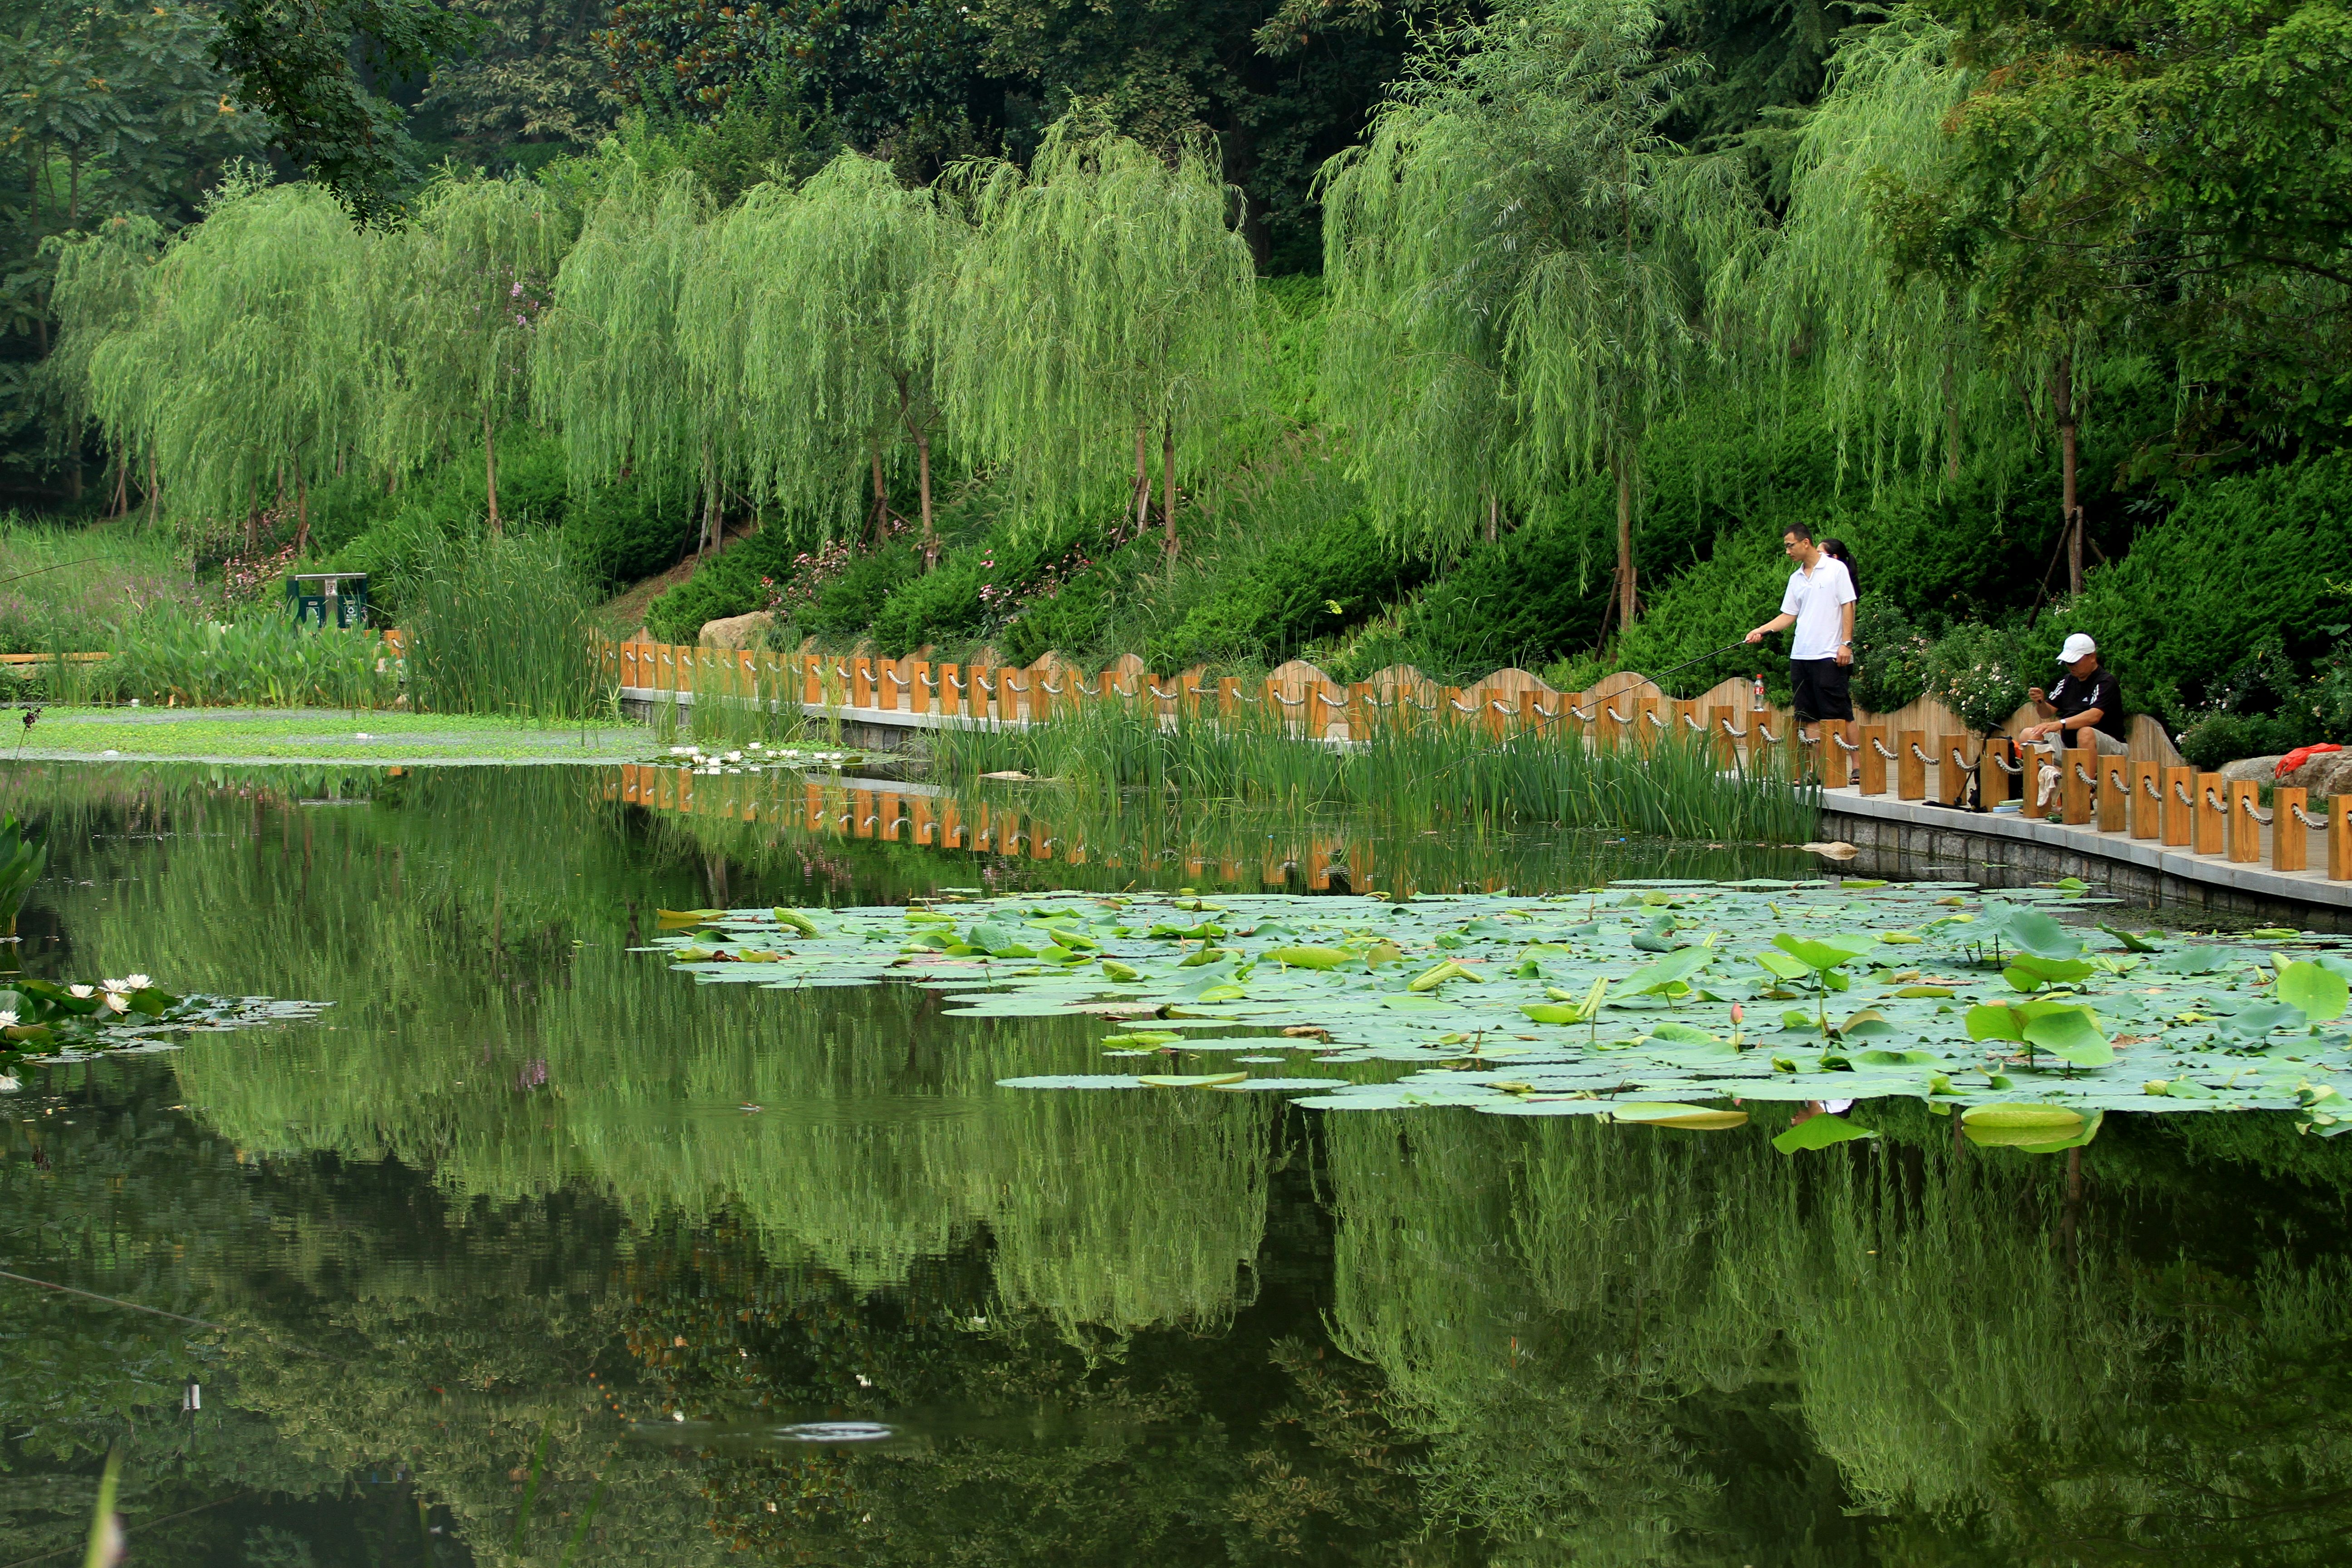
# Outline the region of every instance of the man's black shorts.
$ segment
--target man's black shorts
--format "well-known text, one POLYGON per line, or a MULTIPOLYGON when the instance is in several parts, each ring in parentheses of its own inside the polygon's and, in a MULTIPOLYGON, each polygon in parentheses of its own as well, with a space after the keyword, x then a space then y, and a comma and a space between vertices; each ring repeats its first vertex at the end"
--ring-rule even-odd
POLYGON ((1790 661, 1794 711, 1801 721, 1811 722, 1822 720, 1852 720, 1853 716, 1850 695, 1852 666, 1839 663, 1833 658, 1790 661))

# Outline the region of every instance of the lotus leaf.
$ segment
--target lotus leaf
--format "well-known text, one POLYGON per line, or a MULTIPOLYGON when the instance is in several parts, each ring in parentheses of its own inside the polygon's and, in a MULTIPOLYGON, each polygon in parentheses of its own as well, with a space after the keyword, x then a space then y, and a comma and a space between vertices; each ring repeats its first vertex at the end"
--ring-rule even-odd
POLYGON ((1880 1135, 1872 1130, 1855 1125, 1836 1115, 1818 1114, 1800 1121, 1772 1139, 1773 1148, 1785 1154, 1830 1147, 1842 1142, 1876 1138, 1880 1135))
POLYGON ((2343 975, 2312 962, 2292 962, 2280 969, 2276 993, 2280 1003, 2297 1008, 2307 1020, 2315 1023, 2328 1022, 2343 1016, 2352 1000, 2352 989, 2343 975))
POLYGON ((1688 1130, 1709 1131, 1727 1130, 1747 1124, 1749 1116, 1744 1110, 1726 1110, 1671 1102, 1635 1102, 1614 1104, 1609 1110, 1615 1121, 1688 1130))
POLYGON ((1292 945, 1271 949, 1264 956, 1286 965, 1319 970, 1331 970, 1351 962, 1351 954, 1337 947, 1292 945))

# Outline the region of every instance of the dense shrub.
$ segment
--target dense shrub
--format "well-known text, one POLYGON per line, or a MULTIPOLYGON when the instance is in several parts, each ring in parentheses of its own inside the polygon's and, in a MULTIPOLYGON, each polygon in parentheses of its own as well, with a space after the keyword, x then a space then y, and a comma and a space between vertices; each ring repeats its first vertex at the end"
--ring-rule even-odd
POLYGON ((768 595, 761 579, 786 577, 801 548, 789 530, 771 525, 740 541, 714 559, 707 561, 687 581, 666 591, 650 602, 646 616, 646 630, 656 640, 681 644, 696 643, 702 626, 709 620, 740 615, 764 606, 768 595))
POLYGON ((2047 686, 2058 672, 2044 660, 2038 663, 2030 650, 2035 645, 2021 634, 1998 626, 1977 622, 1956 626, 1935 644, 1926 658, 1926 692, 1947 705, 1973 732, 1989 733, 2004 725, 2026 700, 2030 688, 2047 686))
POLYGON ((2141 531, 2126 557, 2091 572, 2083 596, 2050 617, 2053 636, 2074 630, 2089 631, 2143 704, 2176 721, 2215 700, 2220 679, 2237 668, 2246 651, 2273 637, 2298 661, 2319 655, 2342 631, 2329 629, 2347 618, 2341 595, 2329 583, 2352 559, 2352 456, 2337 453, 2216 480, 2191 491, 2165 520, 2141 531))
POLYGON ((1381 537, 1369 515, 1353 508, 1299 528, 1253 518, 1236 524, 1243 537, 1223 547, 1233 563, 1174 624, 1152 635, 1142 653, 1155 669, 1173 671, 1197 663, 1249 660, 1277 664, 1314 641, 1367 619, 1427 576, 1426 563, 1407 558, 1381 537))
POLYGON ((2213 712, 2191 722, 2179 735, 2178 746, 2185 762, 2202 770, 2217 770, 2226 763, 2248 757, 2282 753, 2322 738, 2307 713, 2258 714, 2213 712))
POLYGON ((1928 656, 1934 640, 1886 595, 1857 596, 1855 621, 1855 661, 1851 697, 1859 709, 1874 713, 1893 712, 1925 694, 1929 680, 1928 656))
MULTIPOLYGON (((499 493, 502 527, 514 535, 553 532, 572 566, 597 588, 614 589, 665 570, 693 545, 698 520, 691 497, 658 497, 633 480, 572 489, 561 444, 551 437, 529 432, 509 437, 500 445, 499 493)), ((350 476, 321 487, 311 497, 312 549, 335 568, 369 571, 375 599, 396 615, 403 607, 398 584, 414 580, 415 563, 446 541, 478 533, 487 514, 487 485, 478 446, 386 491, 376 479, 350 476)))

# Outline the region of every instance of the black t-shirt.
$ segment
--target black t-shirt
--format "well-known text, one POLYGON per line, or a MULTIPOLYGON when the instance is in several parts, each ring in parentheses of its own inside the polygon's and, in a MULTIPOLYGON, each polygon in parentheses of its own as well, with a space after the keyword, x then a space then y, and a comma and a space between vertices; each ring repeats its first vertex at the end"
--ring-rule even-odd
POLYGON ((2087 679, 2079 679, 2068 672, 2048 692, 2048 700, 2062 721, 2093 709, 2100 710, 2101 717, 2095 727, 2119 741, 2129 742, 2129 725, 2123 708, 2119 681, 2113 672, 2102 666, 2087 679))

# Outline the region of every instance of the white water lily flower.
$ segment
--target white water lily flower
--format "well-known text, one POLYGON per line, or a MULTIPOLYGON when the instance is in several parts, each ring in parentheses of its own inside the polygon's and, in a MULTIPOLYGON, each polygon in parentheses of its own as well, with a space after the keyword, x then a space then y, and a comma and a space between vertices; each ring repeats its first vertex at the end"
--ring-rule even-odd
POLYGON ((677 755, 687 755, 691 753, 692 747, 675 745, 669 748, 670 754, 677 755))
POLYGON ((95 988, 88 984, 71 984, 68 988, 71 994, 77 998, 87 999, 94 994, 95 988))
POLYGON ((109 992, 103 999, 107 1007, 115 1013, 120 1014, 126 1012, 129 1005, 129 1000, 126 994, 115 992, 109 992))
POLYGON ((726 760, 731 763, 740 763, 743 758, 743 752, 740 749, 727 753, 726 760))
POLYGON ((123 980, 110 978, 101 982, 101 989, 110 994, 122 993, 130 989, 129 983, 123 980))
POLYGON ((142 973, 133 973, 126 977, 125 984, 131 990, 135 991, 148 988, 152 984, 151 976, 142 973))
POLYGON ((0 1028, 9 1027, 16 1026, 20 1016, 15 1009, 0 1009, 0 1028))
POLYGON ((0 1093, 14 1093, 18 1091, 20 1088, 19 1080, 15 1077, 10 1075, 0 1075, 0 1093))

